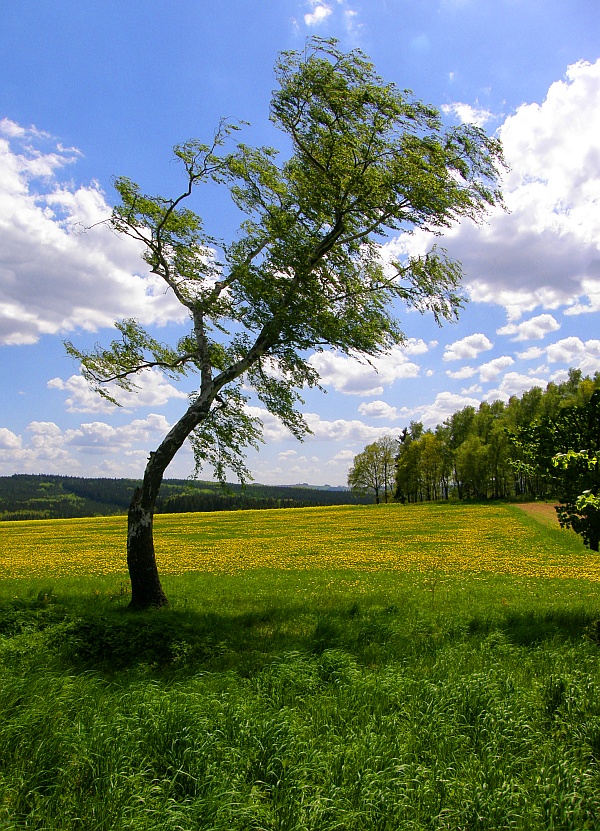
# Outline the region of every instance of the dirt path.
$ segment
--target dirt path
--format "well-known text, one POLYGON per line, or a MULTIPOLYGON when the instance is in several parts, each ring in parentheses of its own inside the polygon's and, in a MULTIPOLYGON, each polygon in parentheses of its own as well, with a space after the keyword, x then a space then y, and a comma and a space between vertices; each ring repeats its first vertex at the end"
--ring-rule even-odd
POLYGON ((558 502, 532 502, 528 503, 515 503, 515 507, 517 507, 543 524, 550 525, 558 525, 558 520, 555 508, 558 502))

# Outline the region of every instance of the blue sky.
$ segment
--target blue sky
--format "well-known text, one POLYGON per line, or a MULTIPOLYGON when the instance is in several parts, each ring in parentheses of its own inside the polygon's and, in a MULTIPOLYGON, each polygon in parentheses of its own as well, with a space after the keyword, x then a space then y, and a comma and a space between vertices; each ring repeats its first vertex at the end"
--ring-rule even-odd
MULTIPOLYGON (((136 247, 101 228, 82 230, 111 214, 113 175, 127 175, 149 192, 174 194, 179 186, 171 146, 193 136, 206 141, 222 116, 248 121, 243 141, 286 148, 267 116, 278 51, 301 48, 309 35, 337 36, 343 49, 362 48, 384 78, 440 109, 448 125, 471 120, 502 138, 510 167, 503 184, 509 213, 493 213, 483 227, 466 223, 449 231, 440 243, 463 263, 468 304, 457 324, 438 328, 430 318, 400 311, 409 343, 377 362, 378 372, 329 352, 313 357, 328 393, 308 392, 304 413, 314 432, 300 445, 271 416, 264 417, 266 445, 248 457, 257 482, 343 484, 353 456, 378 436, 398 434, 412 419, 433 427, 456 410, 565 378, 570 365, 590 374, 600 369, 600 10, 597 0, 277 0, 267 2, 176 0, 170 2, 24 0, 4 7, 0 52, 0 473, 33 472, 104 476, 141 476, 147 454, 184 410, 188 390, 150 374, 142 391, 117 410, 88 392, 76 364, 66 357, 62 342, 66 337, 82 348, 112 339, 112 320, 135 315, 163 340, 180 335, 182 320, 177 304, 149 279, 136 247)), ((235 234, 239 218, 226 193, 210 192, 195 201, 208 229, 225 238, 235 234)), ((426 251, 432 240, 418 233, 408 239, 381 240, 385 254, 426 251)), ((193 469, 191 451, 184 447, 166 474, 185 478, 193 469)))

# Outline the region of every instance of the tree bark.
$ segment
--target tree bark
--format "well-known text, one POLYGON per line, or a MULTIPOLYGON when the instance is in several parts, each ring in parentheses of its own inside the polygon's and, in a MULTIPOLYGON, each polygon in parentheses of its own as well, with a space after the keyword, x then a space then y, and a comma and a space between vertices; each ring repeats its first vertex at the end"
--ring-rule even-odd
MULTIPOLYGON (((149 504, 144 498, 144 487, 135 490, 129 509, 128 516, 127 561, 131 584, 131 595, 130 608, 142 609, 167 605, 168 601, 161 585, 156 562, 153 538, 153 516, 155 499, 149 504)), ((160 487, 160 479, 157 486, 160 487)))
POLYGON ((153 520, 155 505, 165 470, 192 431, 207 415, 214 393, 211 388, 211 394, 205 396, 202 405, 193 404, 170 431, 156 451, 151 453, 144 475, 142 486, 135 489, 128 512, 127 561, 131 584, 131 600, 129 606, 133 609, 142 609, 167 605, 168 601, 160 582, 156 561, 153 537, 153 520))

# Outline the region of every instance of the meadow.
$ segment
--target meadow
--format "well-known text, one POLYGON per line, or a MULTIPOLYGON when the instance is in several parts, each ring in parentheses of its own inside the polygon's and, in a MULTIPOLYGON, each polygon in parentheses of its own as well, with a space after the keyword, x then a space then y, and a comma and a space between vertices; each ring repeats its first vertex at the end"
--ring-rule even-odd
POLYGON ((157 557, 171 606, 158 612, 130 614, 124 560, 125 521, 123 517, 2 523, 0 538, 0 829, 107 829, 271 829, 281 831, 439 829, 593 829, 600 827, 600 672, 599 668, 600 562, 573 534, 540 522, 511 505, 438 505, 424 504, 161 515, 156 522, 157 557))

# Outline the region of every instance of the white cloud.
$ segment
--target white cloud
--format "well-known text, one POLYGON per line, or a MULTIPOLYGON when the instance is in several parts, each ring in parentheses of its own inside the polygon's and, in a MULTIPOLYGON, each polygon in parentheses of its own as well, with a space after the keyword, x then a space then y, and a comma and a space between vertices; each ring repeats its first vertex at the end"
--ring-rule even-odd
POLYGON ((482 127, 489 122, 497 118, 492 112, 463 103, 459 102, 454 102, 450 104, 442 105, 441 109, 447 116, 451 114, 455 116, 463 123, 474 124, 477 126, 482 127))
MULTIPOLYGON (((466 287, 472 300, 505 306, 510 322, 539 307, 550 310, 567 305, 569 315, 600 311, 600 152, 597 145, 600 132, 600 63, 599 59, 593 64, 582 61, 568 67, 564 80, 553 82, 543 103, 524 104, 505 120, 499 130, 509 170, 504 176, 503 187, 508 213, 494 208, 486 225, 464 222, 444 234, 443 243, 449 254, 462 263, 466 287)), ((401 243, 393 239, 383 249, 419 255, 429 249, 433 241, 430 235, 417 233, 401 243)))
MULTIPOLYGON (((158 407, 163 405, 173 398, 187 398, 187 394, 168 383, 159 371, 153 369, 143 373, 138 379, 139 387, 137 392, 129 392, 121 390, 113 384, 107 384, 107 390, 121 405, 127 411, 142 407, 158 407)), ((65 381, 57 377, 50 380, 47 385, 49 388, 67 392, 68 396, 65 401, 67 412, 112 413, 117 409, 112 403, 92 391, 85 380, 81 375, 72 375, 65 381)))
POLYGON ((465 366, 460 369, 456 371, 447 370, 445 373, 447 376, 453 379, 459 379, 457 380, 473 377, 477 372, 477 368, 470 366, 465 366))
POLYGON ((352 450, 343 450, 332 457, 331 461, 336 462, 350 462, 354 460, 355 454, 352 450))
POLYGON ((534 360, 540 358, 545 352, 545 350, 539 347, 531 347, 525 351, 517 353, 517 357, 521 360, 534 360))
POLYGON ((104 422, 93 422, 81 424, 79 428, 65 431, 64 440, 66 446, 78 448, 79 452, 108 455, 131 451, 135 445, 146 444, 154 434, 164 435, 168 432, 169 424, 163 415, 151 414, 147 418, 134 420, 128 424, 116 428, 104 422))
POLYGON ((313 27, 317 26, 326 20, 332 13, 332 8, 328 5, 317 0, 310 0, 310 4, 312 7, 313 11, 304 15, 304 22, 309 27, 313 27))
POLYGON ((484 333, 477 333, 466 337, 447 346, 443 358, 444 361, 460 360, 474 358, 482 352, 491 349, 493 345, 484 333))
POLYGON ((501 356, 483 364, 478 367, 466 366, 456 371, 447 370, 445 374, 450 378, 459 380, 472 377, 478 373, 481 382, 484 383, 494 379, 507 367, 514 364, 514 359, 509 356, 501 356))
POLYGON ((366 402, 360 404, 358 410, 361 415, 378 419, 385 419, 389 421, 395 420, 401 417, 401 414, 396 407, 394 407, 381 400, 366 403, 366 402))
POLYGON ((296 456, 297 456, 297 452, 294 450, 288 450, 278 454, 278 458, 283 460, 284 459, 290 459, 296 456))
MULTIPOLYGON (((521 353, 517 353, 517 357, 521 360, 538 360, 544 356, 549 363, 563 363, 571 367, 580 368, 584 374, 592 375, 600 370, 600 340, 594 338, 583 342, 578 336, 571 336, 557 341, 544 349, 537 347, 533 347, 521 353)), ((543 365, 537 369, 541 372, 548 369, 543 365)), ((529 373, 536 372, 530 369, 529 373)))
POLYGON ((307 413, 306 418, 313 435, 307 437, 307 441, 329 441, 360 442, 373 441, 389 434, 389 428, 382 428, 372 427, 359 420, 338 419, 331 421, 323 419, 317 413, 307 413))
POLYGON ((508 401, 512 395, 521 396, 523 392, 531 389, 536 386, 545 389, 549 380, 529 375, 524 375, 517 372, 510 372, 505 375, 502 381, 497 388, 487 392, 483 398, 489 402, 497 400, 508 401))
MULTIPOLYGON (((336 419, 332 420, 323 419, 319 414, 309 412, 303 414, 312 434, 307 435, 305 439, 306 443, 321 441, 350 443, 357 442, 373 441, 389 433, 389 428, 372 427, 359 420, 336 419)), ((283 441, 290 438, 290 433, 277 418, 264 408, 248 405, 247 410, 253 416, 260 418, 264 427, 263 434, 267 442, 283 441)))
POLYGON ((0 455, 3 451, 7 451, 11 452, 20 450, 22 442, 20 437, 15 435, 14 433, 6 428, 0 428, 0 455))
POLYGON ((78 428, 63 430, 55 422, 32 421, 22 437, 5 428, 0 428, 0 472, 9 475, 16 471, 34 473, 49 473, 97 476, 141 476, 148 453, 148 446, 168 432, 169 424, 163 415, 151 414, 143 419, 134 419, 129 423, 117 427, 98 421, 81 424, 78 428))
POLYGON ((485 383, 495 379, 509 366, 514 365, 514 359, 509 356, 501 356, 481 365, 478 369, 481 383, 485 383))
POLYGON ((583 342, 580 338, 573 336, 558 341, 547 347, 546 354, 547 360, 552 363, 564 363, 582 370, 584 374, 592 375, 600 370, 600 340, 593 339, 583 342))
POLYGON ((146 323, 161 323, 184 316, 180 306, 148 272, 142 260, 140 247, 131 240, 116 236, 102 224, 84 232, 84 228, 100 223, 110 216, 111 209, 97 183, 79 187, 62 183, 59 177, 64 167, 73 165, 80 154, 77 150, 50 143, 49 138, 34 128, 25 129, 5 119, 0 137, 0 344, 34 344, 42 334, 55 334, 81 328, 91 331, 111 325, 116 318, 134 316, 146 323))
POLYGON ((433 340, 426 344, 422 339, 414 338, 409 338, 406 343, 402 348, 402 352, 407 355, 414 355, 423 354, 434 348, 438 345, 438 341, 433 340))
POLYGON ((515 335, 510 339, 513 341, 522 341, 543 338, 547 333, 559 330, 561 326, 551 314, 543 314, 532 318, 519 324, 510 323, 505 326, 498 329, 496 333, 500 335, 515 335))
POLYGON ((582 295, 595 296, 591 306, 596 308, 600 291, 600 153, 597 146, 600 129, 600 63, 580 62, 569 67, 564 80, 551 85, 544 103, 523 105, 503 123, 500 133, 510 171, 505 178, 504 190, 510 214, 495 213, 489 226, 479 229, 465 224, 458 233, 456 255, 462 260, 470 279, 472 298, 504 303, 514 318, 538 305, 547 308, 569 303, 575 304, 582 295))
POLYGON ((467 395, 457 394, 446 391, 447 392, 438 393, 433 403, 412 409, 406 414, 413 420, 421 421, 426 429, 434 428, 457 411, 462 409, 467 406, 479 407, 480 400, 467 395))
POLYGON ((324 385, 333 387, 337 392, 366 396, 382 394, 385 387, 400 379, 417 377, 419 373, 419 366, 409 361, 405 351, 413 350, 410 354, 417 354, 428 349, 423 341, 413 340, 405 350, 401 348, 392 348, 389 353, 372 360, 371 364, 362 363, 358 359, 329 351, 314 354, 308 361, 319 374, 324 385))

